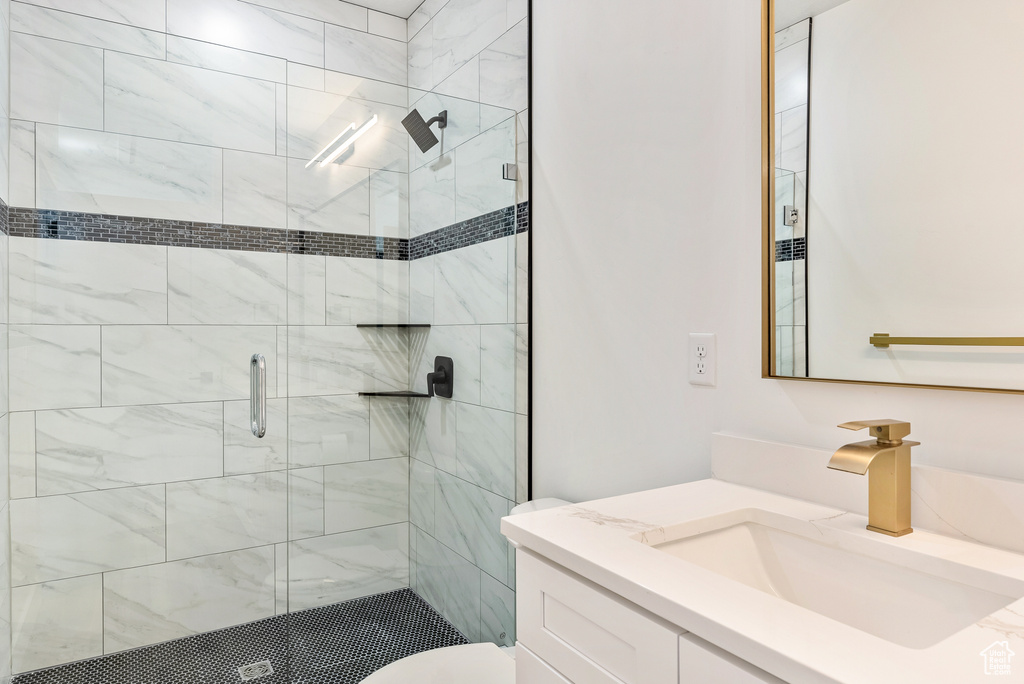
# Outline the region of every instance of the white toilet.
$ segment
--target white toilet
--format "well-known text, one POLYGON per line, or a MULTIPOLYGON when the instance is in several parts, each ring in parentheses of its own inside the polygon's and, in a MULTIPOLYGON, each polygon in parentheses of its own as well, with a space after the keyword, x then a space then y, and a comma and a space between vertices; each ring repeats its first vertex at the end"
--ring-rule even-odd
MULTIPOLYGON (((362 684, 406 684, 413 682, 420 684, 515 684, 514 648, 501 648, 489 643, 456 646, 425 651, 402 659, 383 668, 363 680, 362 684)), ((536 500, 514 507, 509 515, 524 513, 567 505, 566 501, 551 498, 536 500)))

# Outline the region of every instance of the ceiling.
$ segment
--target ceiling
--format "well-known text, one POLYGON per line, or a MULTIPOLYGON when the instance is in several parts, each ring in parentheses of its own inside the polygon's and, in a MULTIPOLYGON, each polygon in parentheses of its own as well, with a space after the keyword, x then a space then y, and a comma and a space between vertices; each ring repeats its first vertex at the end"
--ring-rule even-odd
POLYGON ((807 18, 816 16, 847 2, 849 0, 775 0, 775 30, 782 30, 807 18))
POLYGON ((370 9, 405 18, 407 18, 422 4, 423 0, 349 0, 354 4, 370 8, 370 9))

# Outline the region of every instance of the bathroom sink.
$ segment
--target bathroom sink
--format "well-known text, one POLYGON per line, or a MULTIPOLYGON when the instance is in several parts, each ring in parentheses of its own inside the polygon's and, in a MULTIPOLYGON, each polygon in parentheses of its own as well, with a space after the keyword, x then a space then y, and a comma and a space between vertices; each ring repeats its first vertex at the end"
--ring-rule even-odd
POLYGON ((974 624, 1024 596, 1024 582, 1019 580, 911 550, 898 540, 859 534, 758 509, 745 509, 637 534, 632 538, 655 549, 801 607, 899 645, 916 649, 928 648, 974 624))

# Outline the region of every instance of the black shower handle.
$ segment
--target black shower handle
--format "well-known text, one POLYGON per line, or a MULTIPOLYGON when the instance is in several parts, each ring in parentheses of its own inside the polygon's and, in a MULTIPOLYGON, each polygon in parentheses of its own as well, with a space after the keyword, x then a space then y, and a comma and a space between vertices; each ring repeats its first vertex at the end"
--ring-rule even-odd
POLYGON ((444 398, 452 398, 453 394, 454 376, 454 363, 450 357, 435 357, 434 366, 434 371, 427 374, 428 397, 432 397, 436 396, 444 398))

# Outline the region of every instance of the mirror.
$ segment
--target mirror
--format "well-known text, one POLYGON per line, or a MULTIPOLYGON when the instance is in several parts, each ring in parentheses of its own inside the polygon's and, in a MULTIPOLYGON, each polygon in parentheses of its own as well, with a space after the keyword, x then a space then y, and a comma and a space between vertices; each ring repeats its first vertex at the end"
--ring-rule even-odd
POLYGON ((1008 0, 768 0, 765 51, 768 99, 765 144, 766 376, 1024 392, 1024 134, 1024 1, 1008 0))

